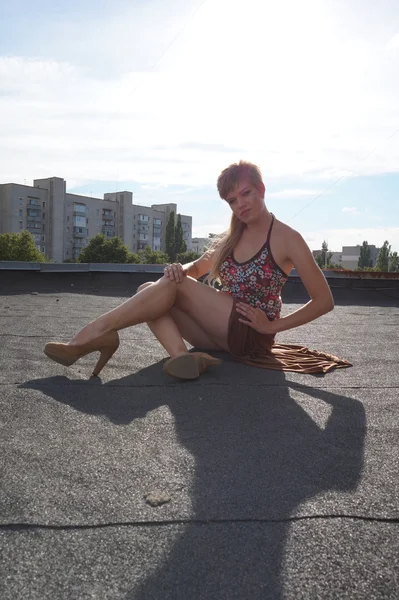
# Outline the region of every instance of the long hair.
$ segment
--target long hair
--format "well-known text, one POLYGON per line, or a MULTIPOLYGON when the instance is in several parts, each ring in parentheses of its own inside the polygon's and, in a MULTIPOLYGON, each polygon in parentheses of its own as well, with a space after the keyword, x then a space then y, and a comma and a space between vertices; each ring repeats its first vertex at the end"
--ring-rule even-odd
MULTIPOLYGON (((246 225, 233 214, 231 218, 229 229, 215 238, 207 251, 208 253, 213 255, 213 265, 206 279, 210 283, 219 280, 219 273, 221 265, 237 244, 246 225)), ((217 187, 219 194, 222 199, 226 200, 227 196, 232 192, 243 178, 257 187, 262 181, 262 175, 260 169, 252 163, 242 160, 238 163, 234 163, 222 171, 217 180, 217 187)))

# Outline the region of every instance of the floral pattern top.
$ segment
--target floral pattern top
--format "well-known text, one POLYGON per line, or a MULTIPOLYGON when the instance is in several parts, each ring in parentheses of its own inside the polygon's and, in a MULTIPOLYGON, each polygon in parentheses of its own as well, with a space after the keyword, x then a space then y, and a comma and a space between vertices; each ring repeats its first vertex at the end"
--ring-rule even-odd
POLYGON ((272 220, 266 241, 257 254, 247 261, 239 264, 234 258, 234 251, 229 254, 221 265, 219 275, 222 285, 221 291, 229 293, 233 298, 264 310, 270 321, 279 318, 282 306, 281 293, 282 288, 288 277, 275 262, 270 247, 270 237, 274 221, 274 214, 272 220))

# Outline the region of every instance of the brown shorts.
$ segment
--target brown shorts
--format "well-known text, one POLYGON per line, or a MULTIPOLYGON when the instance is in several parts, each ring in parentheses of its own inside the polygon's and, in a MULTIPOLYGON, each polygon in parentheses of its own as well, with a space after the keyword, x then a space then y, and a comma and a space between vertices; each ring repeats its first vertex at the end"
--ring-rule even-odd
POLYGON ((240 315, 236 309, 237 300, 233 299, 233 305, 228 324, 228 345, 230 353, 236 360, 252 366, 269 369, 305 373, 316 373, 327 372, 332 369, 353 366, 348 361, 326 353, 309 349, 303 346, 290 344, 275 344, 275 335, 261 334, 250 327, 239 321, 240 315))

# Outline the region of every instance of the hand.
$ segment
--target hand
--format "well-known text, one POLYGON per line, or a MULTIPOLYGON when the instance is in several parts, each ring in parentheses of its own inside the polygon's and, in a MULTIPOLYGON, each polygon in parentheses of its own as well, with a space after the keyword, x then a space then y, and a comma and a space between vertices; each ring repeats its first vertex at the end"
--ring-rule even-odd
POLYGON ((259 308, 255 308, 245 303, 240 302, 236 304, 236 310, 244 318, 239 318, 239 321, 249 326, 255 330, 262 334, 271 334, 275 333, 273 329, 273 321, 270 321, 263 310, 259 308))
POLYGON ((183 269, 182 265, 179 263, 172 263, 174 264, 167 265, 164 270, 164 276, 177 283, 181 283, 186 275, 186 273, 183 269))

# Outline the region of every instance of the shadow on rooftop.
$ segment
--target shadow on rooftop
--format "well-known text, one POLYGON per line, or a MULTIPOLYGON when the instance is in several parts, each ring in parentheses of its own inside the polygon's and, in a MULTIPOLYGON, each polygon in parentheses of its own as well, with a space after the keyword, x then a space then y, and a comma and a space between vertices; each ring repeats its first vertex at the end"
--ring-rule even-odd
MULTIPOLYGON (((53 377, 24 383, 21 387, 39 389, 45 394, 86 414, 104 415, 116 424, 126 424, 167 403, 174 416, 178 440, 195 458, 196 470, 191 492, 193 512, 192 519, 206 523, 188 523, 162 564, 137 588, 126 594, 126 600, 152 600, 202 598, 267 598, 278 600, 284 598, 284 560, 291 519, 305 502, 327 492, 344 492, 356 489, 362 471, 364 438, 366 425, 364 408, 361 402, 349 397, 295 383, 293 387, 301 392, 308 408, 329 415, 324 427, 318 425, 303 407, 290 396, 290 388, 283 373, 274 372, 273 386, 255 386, 250 389, 245 386, 221 387, 218 393, 210 394, 198 385, 202 398, 175 398, 164 388, 155 388, 150 400, 146 402, 137 395, 128 400, 119 398, 120 386, 132 385, 136 374, 109 383, 87 384, 87 393, 74 395, 72 381, 64 377, 53 377)), ((159 379, 160 362, 138 372, 159 379)), ((165 540, 161 531, 158 542, 162 546, 165 540)), ((176 383, 188 389, 189 383, 176 383)))

